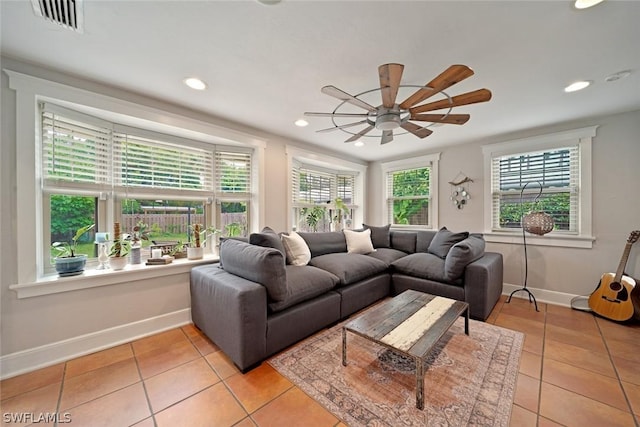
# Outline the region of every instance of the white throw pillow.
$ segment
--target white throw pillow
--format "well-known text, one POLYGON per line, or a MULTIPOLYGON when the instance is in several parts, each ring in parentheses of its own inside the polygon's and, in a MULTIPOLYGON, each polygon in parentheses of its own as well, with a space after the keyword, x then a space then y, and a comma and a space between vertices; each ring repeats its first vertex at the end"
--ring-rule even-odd
POLYGON ((307 265, 311 258, 310 250, 306 242, 299 234, 293 231, 287 235, 282 233, 282 242, 286 253, 287 263, 298 266, 302 266, 307 265))
POLYGON ((351 230, 343 230, 346 240, 348 253, 367 254, 372 252, 375 250, 372 243, 371 236, 371 232, 370 228, 360 232, 351 230))

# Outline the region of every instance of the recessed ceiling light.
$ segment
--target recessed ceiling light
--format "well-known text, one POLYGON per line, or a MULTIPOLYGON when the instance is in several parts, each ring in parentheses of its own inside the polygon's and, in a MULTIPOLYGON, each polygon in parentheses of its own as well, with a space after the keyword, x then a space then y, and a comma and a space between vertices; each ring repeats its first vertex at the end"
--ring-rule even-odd
POLYGON ((299 119, 294 122, 294 123, 296 126, 303 127, 307 126, 309 124, 308 121, 307 121, 303 119, 299 119))
POLYGON ((581 90, 589 86, 592 83, 589 81, 577 81, 564 88, 565 93, 566 92, 573 92, 581 90))
POLYGON ((586 9, 596 5, 602 2, 604 0, 576 0, 574 4, 575 8, 578 9, 586 9))
POLYGON ((184 81, 185 84, 191 88, 197 90, 202 90, 206 89, 207 86, 205 82, 200 79, 193 77, 189 77, 191 78, 186 78, 184 81))
POLYGON ((364 142, 362 141, 358 141, 354 143, 354 146, 359 147, 360 147, 364 146, 364 142))

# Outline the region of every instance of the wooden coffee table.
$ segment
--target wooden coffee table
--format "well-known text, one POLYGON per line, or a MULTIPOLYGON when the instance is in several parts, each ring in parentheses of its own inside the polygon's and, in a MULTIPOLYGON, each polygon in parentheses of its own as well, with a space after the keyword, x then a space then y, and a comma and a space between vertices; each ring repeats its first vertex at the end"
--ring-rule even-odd
POLYGON ((433 347, 461 315, 465 314, 465 334, 469 335, 469 312, 467 303, 411 290, 407 290, 401 294, 387 301, 344 325, 342 331, 342 365, 347 367, 347 331, 356 334, 415 360, 416 368, 416 408, 424 410, 424 387, 425 365, 426 358, 433 347))

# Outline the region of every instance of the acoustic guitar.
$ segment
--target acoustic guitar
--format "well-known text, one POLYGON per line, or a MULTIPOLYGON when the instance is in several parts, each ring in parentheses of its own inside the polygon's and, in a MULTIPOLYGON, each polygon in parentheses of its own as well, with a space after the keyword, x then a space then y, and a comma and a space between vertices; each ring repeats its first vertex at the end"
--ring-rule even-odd
POLYGON ((640 230, 634 230, 629 236, 626 243, 625 248, 616 273, 604 273, 596 289, 590 296, 588 302, 590 308, 596 313, 611 320, 618 321, 625 321, 631 319, 634 315, 634 305, 632 299, 632 293, 636 284, 635 280, 631 277, 624 274, 624 270, 627 262, 632 245, 636 242, 640 236, 640 230))

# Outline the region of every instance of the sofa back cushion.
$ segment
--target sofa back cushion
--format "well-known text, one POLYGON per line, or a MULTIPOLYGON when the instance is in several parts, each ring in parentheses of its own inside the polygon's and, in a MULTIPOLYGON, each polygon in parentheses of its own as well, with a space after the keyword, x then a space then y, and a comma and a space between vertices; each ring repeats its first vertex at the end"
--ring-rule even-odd
POLYGON ((305 240, 310 250, 312 258, 318 256, 333 253, 347 252, 347 248, 345 236, 342 232, 321 232, 317 233, 307 232, 299 232, 298 234, 305 240))
POLYGON ((424 253, 428 252, 428 248, 431 243, 437 232, 436 230, 418 230, 416 237, 416 252, 424 252, 424 253))
POLYGON ((428 248, 428 252, 441 258, 441 259, 445 259, 451 247, 457 243, 465 239, 469 236, 468 232, 453 233, 443 226, 434 236, 428 248))
POLYGON ((264 227, 260 233, 254 233, 250 234, 249 239, 249 243, 260 246, 265 247, 273 248, 279 250, 282 254, 286 256, 286 252, 280 237, 274 230, 269 227, 264 227))
POLYGON ((388 248, 391 246, 390 235, 390 224, 383 226, 371 226, 363 223, 363 229, 371 229, 371 239, 374 248, 388 248))
POLYGON ((266 289, 269 297, 272 301, 283 301, 287 295, 287 285, 285 265, 285 259, 281 252, 275 249, 262 247, 235 240, 225 240, 221 243, 220 250, 220 258, 224 270, 230 273, 263 285, 266 289))
POLYGON ((391 248, 395 249, 400 250, 406 253, 412 253, 416 252, 416 231, 393 231, 390 235, 391 248))
POLYGON ((467 265, 483 256, 485 251, 485 241, 483 237, 475 234, 453 245, 450 249, 445 259, 444 269, 445 279, 449 281, 454 281, 462 276, 467 265))

